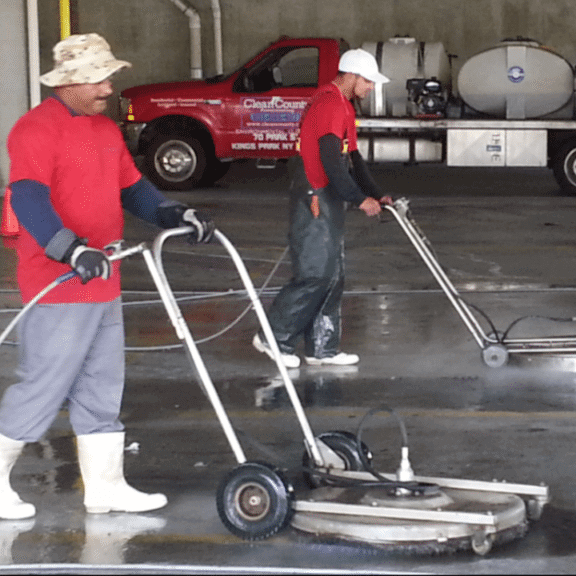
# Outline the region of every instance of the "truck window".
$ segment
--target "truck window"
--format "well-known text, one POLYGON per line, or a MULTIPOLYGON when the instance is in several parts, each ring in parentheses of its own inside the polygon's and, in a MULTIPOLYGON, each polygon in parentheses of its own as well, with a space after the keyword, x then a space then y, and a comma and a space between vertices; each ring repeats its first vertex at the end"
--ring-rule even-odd
POLYGON ((265 92, 275 88, 288 87, 314 87, 318 85, 319 54, 318 48, 310 47, 289 49, 284 48, 269 54, 258 62, 251 68, 243 71, 233 89, 238 92, 265 92))
POLYGON ((277 65, 281 75, 282 83, 283 87, 306 87, 318 85, 318 72, 319 52, 318 48, 308 47, 294 49, 280 59, 277 65))

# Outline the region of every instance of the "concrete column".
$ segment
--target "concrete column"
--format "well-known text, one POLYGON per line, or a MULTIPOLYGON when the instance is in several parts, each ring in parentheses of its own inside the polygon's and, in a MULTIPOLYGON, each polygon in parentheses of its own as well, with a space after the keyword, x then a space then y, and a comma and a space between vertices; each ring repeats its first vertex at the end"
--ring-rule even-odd
POLYGON ((2 19, 0 19, 0 36, 3 40, 0 44, 0 93, 0 194, 2 196, 9 177, 9 163, 6 145, 6 138, 16 120, 28 110, 29 101, 28 86, 26 26, 26 5, 24 1, 3 3, 2 12, 2 19))

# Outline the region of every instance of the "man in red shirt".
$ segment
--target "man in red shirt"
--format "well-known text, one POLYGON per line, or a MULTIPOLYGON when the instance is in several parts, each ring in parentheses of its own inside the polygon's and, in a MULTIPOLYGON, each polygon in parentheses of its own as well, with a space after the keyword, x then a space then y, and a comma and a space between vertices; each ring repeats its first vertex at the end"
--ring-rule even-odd
POLYGON ((9 484, 9 474, 25 443, 39 440, 55 419, 63 403, 67 404, 71 424, 77 439, 79 461, 85 492, 83 501, 89 513, 117 511, 138 512, 160 508, 168 502, 164 494, 145 494, 128 485, 123 474, 124 428, 119 418, 124 382, 124 334, 120 282, 120 262, 109 262, 103 247, 123 237, 124 209, 162 228, 192 226, 194 231, 188 239, 193 243, 210 241, 214 228, 211 218, 166 197, 140 175, 114 122, 100 113, 106 109, 107 99, 113 92, 110 76, 131 63, 115 59, 107 42, 97 34, 73 35, 54 46, 54 69, 41 77, 41 81, 54 89, 53 94, 18 120, 8 136, 12 206, 22 228, 17 240, 18 282, 24 304, 71 268, 77 277, 58 285, 29 310, 18 325, 20 352, 18 374, 20 381, 7 389, 0 405, 0 519, 26 518, 35 515, 34 504, 23 502, 9 484))
MULTIPOLYGON (((359 356, 340 351, 341 327, 341 302, 344 285, 344 226, 346 203, 356 205, 370 217, 381 213, 381 203, 392 203, 390 196, 384 196, 370 174, 358 150, 354 108, 350 101, 356 98, 363 99, 373 88, 375 82, 389 82, 388 78, 379 73, 376 61, 372 55, 361 49, 345 51, 339 62, 339 73, 332 82, 319 88, 313 97, 300 125, 300 153, 290 191, 290 223, 289 240, 293 272, 292 279, 282 289, 272 304, 268 316, 285 365, 292 368, 300 366, 300 359, 294 351, 300 337, 304 339, 305 360, 310 365, 352 365, 359 361, 359 356)), ((271 349, 260 331, 253 339, 253 347, 274 359, 271 349)))

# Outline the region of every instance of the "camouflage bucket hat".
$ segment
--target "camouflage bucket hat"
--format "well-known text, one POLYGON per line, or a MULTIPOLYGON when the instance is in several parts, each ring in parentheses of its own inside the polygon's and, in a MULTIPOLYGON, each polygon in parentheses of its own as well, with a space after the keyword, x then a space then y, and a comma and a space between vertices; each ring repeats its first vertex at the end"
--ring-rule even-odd
POLYGON ((123 67, 131 67, 131 63, 116 59, 111 52, 110 45, 99 35, 95 33, 88 34, 72 35, 56 44, 53 49, 54 69, 40 77, 40 81, 47 86, 56 87, 74 84, 91 84, 101 82, 123 67))

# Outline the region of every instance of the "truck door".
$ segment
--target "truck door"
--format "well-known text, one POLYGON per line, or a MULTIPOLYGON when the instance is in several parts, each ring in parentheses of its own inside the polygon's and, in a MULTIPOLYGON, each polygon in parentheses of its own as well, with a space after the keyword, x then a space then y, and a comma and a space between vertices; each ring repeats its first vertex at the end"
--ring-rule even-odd
POLYGON ((249 68, 241 71, 233 87, 233 95, 226 110, 223 125, 223 144, 229 149, 228 153, 223 150, 217 155, 221 157, 229 156, 239 158, 286 158, 295 154, 299 122, 306 107, 318 84, 319 58, 319 48, 311 46, 280 47, 266 54, 249 68))

